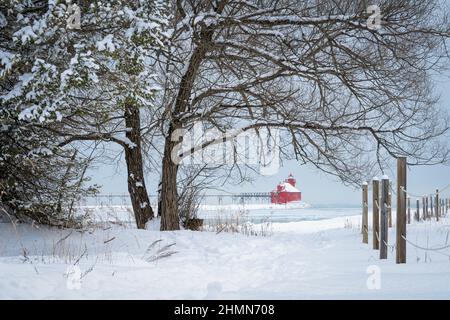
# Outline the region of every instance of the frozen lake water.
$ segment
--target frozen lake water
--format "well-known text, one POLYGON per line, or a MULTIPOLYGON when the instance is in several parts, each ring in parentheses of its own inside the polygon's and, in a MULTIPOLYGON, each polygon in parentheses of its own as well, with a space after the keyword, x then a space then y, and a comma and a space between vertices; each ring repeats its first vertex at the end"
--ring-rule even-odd
MULTIPOLYGON (((204 219, 204 225, 213 225, 220 221, 226 221, 231 222, 237 219, 239 222, 264 223, 268 222, 275 223, 283 223, 307 221, 315 221, 348 216, 361 215, 361 208, 354 206, 340 207, 334 206, 326 207, 303 204, 280 205, 260 204, 228 205, 205 205, 200 207, 198 214, 198 218, 204 219)), ((92 220, 99 221, 112 221, 134 223, 134 216, 130 205, 116 205, 101 204, 90 206, 83 206, 79 207, 79 213, 84 215, 86 214, 90 216, 92 220)), ((156 206, 152 205, 156 213, 156 206)))
POLYGON ((322 207, 294 208, 277 208, 257 209, 250 207, 242 206, 244 207, 231 209, 226 207, 214 210, 200 210, 199 217, 205 219, 205 224, 209 224, 220 218, 221 219, 238 219, 245 222, 248 221, 254 223, 268 222, 281 223, 322 220, 340 217, 357 215, 361 213, 361 209, 357 207, 344 207, 340 208, 322 207))
MULTIPOLYGON (((222 220, 230 220, 239 219, 240 222, 245 222, 260 223, 264 222, 283 223, 307 221, 315 221, 340 217, 357 215, 361 215, 361 207, 356 205, 330 205, 326 206, 322 205, 309 204, 302 201, 290 203, 286 205, 275 205, 271 204, 265 199, 255 199, 241 203, 237 201, 231 201, 232 197, 228 196, 224 196, 219 205, 216 198, 204 198, 199 208, 198 217, 204 219, 204 224, 212 224, 219 219, 222 220)), ((84 213, 88 212, 94 216, 94 220, 108 221, 109 220, 133 222, 134 218, 128 195, 123 195, 119 197, 107 197, 91 198, 80 206, 81 212, 84 213)), ((151 197, 151 205, 156 213, 157 210, 157 198, 151 197)))

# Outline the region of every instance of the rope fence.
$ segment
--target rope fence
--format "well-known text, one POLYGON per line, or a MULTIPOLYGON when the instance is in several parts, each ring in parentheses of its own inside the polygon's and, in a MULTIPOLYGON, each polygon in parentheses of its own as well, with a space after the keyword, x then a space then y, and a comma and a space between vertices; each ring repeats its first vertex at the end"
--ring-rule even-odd
POLYGON ((406 237, 407 227, 411 222, 412 219, 418 222, 423 221, 434 221, 438 222, 440 218, 445 218, 450 208, 450 199, 448 196, 450 189, 450 183, 441 188, 436 189, 435 192, 423 195, 413 192, 408 191, 406 183, 407 164, 405 156, 397 158, 397 166, 396 189, 387 176, 383 176, 381 180, 374 176, 371 187, 366 181, 362 185, 362 225, 361 232, 363 236, 363 243, 368 244, 368 238, 369 229, 368 222, 369 200, 369 189, 372 193, 372 234, 373 250, 379 250, 380 255, 380 259, 387 259, 387 253, 389 248, 391 252, 395 252, 396 264, 406 263, 406 243, 419 250, 438 252, 445 255, 442 251, 450 248, 447 240, 445 245, 435 248, 425 247, 413 242, 406 237), (388 244, 388 230, 393 227, 392 209, 395 207, 392 201, 392 195, 395 195, 396 201, 396 221, 395 225, 396 235, 393 246, 388 244), (415 208, 411 209, 411 199, 416 200, 415 208))

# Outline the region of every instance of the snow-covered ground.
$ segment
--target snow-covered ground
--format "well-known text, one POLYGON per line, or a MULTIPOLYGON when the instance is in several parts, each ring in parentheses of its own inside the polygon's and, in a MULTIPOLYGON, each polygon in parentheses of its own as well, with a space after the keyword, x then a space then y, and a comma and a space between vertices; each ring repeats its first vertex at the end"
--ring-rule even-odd
MULTIPOLYGON (((345 217, 337 211, 335 215, 328 213, 329 218, 284 223, 272 222, 270 236, 248 236, 241 234, 185 231, 167 232, 138 230, 117 225, 83 231, 51 229, 46 227, 0 223, 0 299, 83 299, 254 299, 385 299, 398 298, 450 299, 450 252, 449 243, 450 219, 442 219, 438 222, 421 222, 408 225, 408 263, 403 265, 395 265, 395 250, 390 247, 388 260, 378 260, 378 251, 372 250, 371 245, 361 244, 360 217, 355 210, 345 217), (433 248, 441 250, 424 250, 415 246, 433 248)), ((394 244, 395 230, 391 228, 388 243, 394 244)))

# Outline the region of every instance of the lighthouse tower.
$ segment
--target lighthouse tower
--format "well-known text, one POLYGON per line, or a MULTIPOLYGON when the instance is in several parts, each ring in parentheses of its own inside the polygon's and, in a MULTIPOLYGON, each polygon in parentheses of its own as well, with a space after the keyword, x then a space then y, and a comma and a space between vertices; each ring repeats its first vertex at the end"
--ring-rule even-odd
POLYGON ((271 202, 275 204, 285 204, 289 202, 301 201, 301 192, 295 187, 296 181, 292 174, 290 174, 287 179, 284 180, 284 182, 279 183, 275 189, 271 193, 271 202))
POLYGON ((294 188, 296 184, 296 181, 291 172, 288 177, 285 181, 292 185, 294 188))

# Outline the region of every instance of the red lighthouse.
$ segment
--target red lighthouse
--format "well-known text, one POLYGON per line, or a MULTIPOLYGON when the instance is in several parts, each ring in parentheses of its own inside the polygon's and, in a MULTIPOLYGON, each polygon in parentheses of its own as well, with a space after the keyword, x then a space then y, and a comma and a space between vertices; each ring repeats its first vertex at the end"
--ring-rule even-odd
POLYGON ((301 201, 301 192, 295 187, 296 181, 291 173, 286 180, 283 182, 277 185, 276 189, 271 192, 271 203, 278 204, 285 204, 290 202, 301 201))

